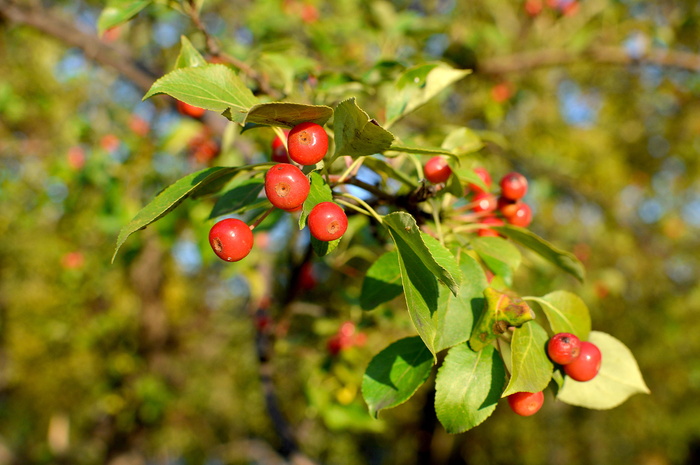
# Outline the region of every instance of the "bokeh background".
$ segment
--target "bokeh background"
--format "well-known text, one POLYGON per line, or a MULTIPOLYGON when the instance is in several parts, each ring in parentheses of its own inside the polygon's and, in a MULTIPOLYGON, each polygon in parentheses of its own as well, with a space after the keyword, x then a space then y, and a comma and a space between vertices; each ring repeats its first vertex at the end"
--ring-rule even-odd
POLYGON ((562 248, 575 252, 588 268, 583 285, 532 257, 517 274, 515 288, 531 296, 565 288, 582 296, 592 311, 593 327, 613 334, 633 350, 651 392, 610 411, 590 411, 555 402, 550 393, 540 414, 521 419, 501 405, 487 422, 464 434, 448 436, 433 417, 431 381, 410 402, 370 419, 359 392, 363 371, 373 354, 412 330, 401 299, 372 312, 362 312, 356 303, 362 276, 376 255, 358 239, 325 259, 308 258, 286 224, 272 222, 265 241, 243 262, 224 265, 207 248, 210 202, 187 202, 164 219, 131 237, 110 264, 118 232, 152 196, 175 179, 210 165, 232 165, 268 160, 272 131, 241 132, 217 115, 207 114, 202 121, 181 115, 167 98, 140 100, 154 79, 172 68, 184 34, 203 52, 205 39, 189 17, 161 3, 147 7, 131 22, 97 37, 96 24, 104 3, 95 1, 0 0, 0 464, 273 464, 306 458, 283 457, 285 442, 267 410, 256 341, 256 325, 274 325, 277 338, 268 364, 280 408, 304 457, 326 464, 691 464, 700 457, 700 289, 698 285, 700 228, 700 22, 700 7, 696 1, 576 0, 427 0, 421 1, 211 0, 204 2, 200 19, 225 52, 247 65, 288 101, 334 105, 349 96, 381 122, 384 88, 407 66, 437 60, 475 72, 392 129, 399 136, 438 145, 447 127, 468 126, 487 143, 473 158, 497 177, 517 169, 530 179, 535 231, 562 248), (364 342, 331 357, 326 343, 348 321, 364 342), (262 315, 250 306, 269 294, 291 308, 285 315, 262 315), (306 282, 296 272, 308 261, 306 282))

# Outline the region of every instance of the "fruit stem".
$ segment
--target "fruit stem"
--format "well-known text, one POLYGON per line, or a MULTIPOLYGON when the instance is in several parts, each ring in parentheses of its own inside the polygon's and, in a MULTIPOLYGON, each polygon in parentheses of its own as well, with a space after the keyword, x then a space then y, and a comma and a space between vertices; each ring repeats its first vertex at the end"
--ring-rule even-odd
POLYGON ((347 178, 351 175, 354 176, 358 173, 357 172, 364 161, 365 156, 362 156, 353 161, 348 167, 342 174, 336 183, 339 184, 343 182, 347 178))
POLYGON ((273 129, 276 135, 282 142, 288 155, 288 147, 287 138, 282 128, 278 126, 274 126, 273 129))
POLYGON ((354 210, 365 215, 370 216, 372 216, 370 212, 358 206, 351 202, 348 202, 344 200, 337 198, 333 200, 338 203, 354 210))
POLYGON ((273 206, 274 207, 271 207, 254 221, 249 227, 252 231, 256 227, 271 213, 277 208, 273 206))
POLYGON ((432 214, 436 229, 437 236, 439 241, 443 246, 445 245, 444 241, 444 237, 441 224, 439 212, 439 202, 434 199, 430 199, 430 203, 432 208, 432 214))
POLYGON ((361 206, 366 209, 368 213, 376 219, 378 223, 383 224, 383 221, 381 217, 371 206, 361 199, 351 194, 347 193, 342 193, 337 196, 350 199, 356 202, 361 206))

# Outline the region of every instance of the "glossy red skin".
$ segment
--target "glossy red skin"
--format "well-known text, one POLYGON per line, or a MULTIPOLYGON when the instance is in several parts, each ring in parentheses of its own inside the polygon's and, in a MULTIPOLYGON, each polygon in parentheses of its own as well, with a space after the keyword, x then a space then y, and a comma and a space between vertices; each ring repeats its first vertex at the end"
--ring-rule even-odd
POLYGON ((515 225, 515 226, 526 227, 531 223, 532 219, 532 213, 531 209, 527 203, 521 202, 517 206, 514 212, 510 216, 506 216, 509 223, 515 225))
POLYGON ((580 356, 572 362, 564 366, 565 373, 574 380, 582 382, 589 381, 596 377, 600 369, 602 359, 602 355, 599 349, 594 344, 587 341, 581 341, 580 356))
POLYGON ((549 357, 553 362, 562 365, 568 365, 580 356, 581 342, 579 338, 573 334, 569 333, 558 333, 551 338, 548 342, 547 349, 549 357))
POLYGON ((238 261, 246 257, 250 252, 254 243, 253 233, 248 225, 244 222, 238 219, 229 218, 217 222, 211 229, 209 233, 209 242, 212 248, 218 257, 225 261, 232 262, 238 261))
MULTIPOLYGON (((499 233, 493 229, 487 228, 482 228, 477 231, 479 237, 498 237, 499 233)), ((496 226, 500 226, 504 224, 503 220, 495 217, 487 217, 479 221, 480 223, 493 225, 496 226)))
POLYGON ((500 195, 497 200, 497 208, 505 218, 512 216, 516 212, 519 202, 506 198, 500 195))
POLYGON ((177 102, 177 109, 181 114, 195 118, 201 118, 205 114, 206 110, 202 108, 191 105, 179 100, 177 102))
MULTIPOLYGON (((492 183, 492 179, 489 173, 486 169, 481 167, 476 167, 473 171, 480 177, 487 188, 487 190, 491 188, 492 183)), ((487 192, 475 183, 469 183, 468 186, 471 191, 475 193, 480 193, 487 192)))
POLYGON ((323 202, 316 205, 309 214, 307 221, 311 235, 321 241, 330 241, 338 239, 346 232, 348 224, 347 216, 341 207, 332 202, 323 202))
POLYGON ((424 167, 425 179, 434 184, 443 183, 447 181, 451 175, 452 171, 447 162, 442 156, 436 156, 427 161, 424 167))
POLYGON ((295 162, 301 165, 314 165, 323 159, 327 152, 328 148, 328 136, 323 127, 315 123, 307 122, 297 125, 288 133, 288 147, 289 157, 295 162))
MULTIPOLYGON (((271 145, 272 151, 271 160, 275 162, 282 163, 288 163, 289 159, 287 155, 287 150, 284 145, 283 141, 277 135, 273 140, 271 145)), ((290 130, 284 130, 285 135, 288 136, 290 130)))
POLYGON ((509 395, 507 398, 509 405, 515 413, 521 416, 531 416, 538 412, 544 403, 544 395, 542 391, 534 393, 526 392, 519 392, 509 395))
POLYGON ((472 210, 477 213, 487 213, 494 212, 497 207, 497 200, 495 196, 491 194, 487 193, 479 193, 474 196, 472 200, 473 205, 472 210))
POLYGON ((501 195, 506 198, 512 200, 519 200, 524 197, 527 192, 528 186, 528 180, 521 174, 516 172, 512 172, 505 175, 500 181, 501 195))
POLYGON ((264 187, 268 199, 275 207, 293 212, 301 206, 308 196, 310 189, 310 184, 308 179, 298 167, 287 163, 279 163, 268 170, 265 176, 265 183, 264 187))

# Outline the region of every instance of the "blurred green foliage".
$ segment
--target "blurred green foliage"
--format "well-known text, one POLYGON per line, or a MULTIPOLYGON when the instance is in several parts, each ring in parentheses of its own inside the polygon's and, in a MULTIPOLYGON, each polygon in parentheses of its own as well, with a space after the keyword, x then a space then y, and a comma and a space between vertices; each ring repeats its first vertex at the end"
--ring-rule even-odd
MULTIPOLYGON (((284 221, 268 232, 269 245, 257 247, 244 263, 222 264, 208 251, 209 203, 188 202, 162 221, 131 237, 110 266, 116 235, 146 201, 171 182, 207 164, 228 165, 267 160, 272 132, 227 128, 213 136, 223 149, 215 161, 196 159, 188 145, 205 127, 174 112, 166 99, 141 103, 144 92, 64 39, 9 20, 0 24, 0 463, 35 464, 62 463, 253 463, 250 450, 280 443, 266 412, 255 347, 255 304, 269 293, 275 332, 274 375, 283 412, 295 428, 302 451, 324 463, 549 464, 691 464, 700 444, 700 340, 693 337, 700 312, 699 262, 700 194, 700 82, 696 67, 659 66, 631 59, 653 49, 669 54, 697 52, 700 13, 694 1, 584 0, 572 15, 546 6, 538 16, 529 16, 520 1, 366 1, 260 0, 255 2, 212 0, 203 5, 202 19, 226 52, 251 65, 291 101, 331 105, 352 95, 371 116, 383 122, 380 101, 393 77, 408 66, 438 59, 476 72, 391 130, 413 144, 439 145, 449 124, 472 127, 489 143, 476 156, 496 177, 516 168, 531 180, 532 229, 564 249, 574 251, 587 267, 588 278, 582 285, 528 254, 513 284, 529 296, 566 288, 582 296, 592 311, 594 329, 605 329, 633 349, 651 392, 610 411, 588 411, 548 400, 539 415, 523 419, 500 407, 488 422, 462 435, 448 436, 435 421, 429 387, 408 403, 372 419, 358 393, 363 371, 372 355, 397 339, 415 334, 400 298, 368 314, 359 308, 360 278, 381 250, 363 223, 354 224, 354 239, 324 259, 311 260, 319 284, 312 289, 291 293, 292 270, 304 260, 305 246, 284 221), (324 345, 344 321, 353 321, 367 337, 367 343, 331 358, 324 345), (543 50, 559 52, 560 62, 532 64, 524 58, 543 50), (611 47, 624 58, 610 64, 594 47, 611 47), (276 301, 292 302, 290 312, 278 315, 276 301), (510 68, 500 74, 495 64, 505 56, 510 68)), ((115 60, 135 60, 158 75, 173 67, 183 33, 202 51, 205 41, 186 17, 159 3, 101 40, 124 53, 115 60)), ((94 33, 101 1, 55 1, 47 10, 31 10, 94 33)))

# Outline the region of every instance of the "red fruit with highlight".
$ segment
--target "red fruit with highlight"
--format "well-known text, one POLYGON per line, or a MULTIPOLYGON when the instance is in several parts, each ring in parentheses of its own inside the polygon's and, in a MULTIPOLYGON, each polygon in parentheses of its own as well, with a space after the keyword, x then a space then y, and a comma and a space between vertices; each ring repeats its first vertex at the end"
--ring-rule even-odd
POLYGON ((314 207, 309 214, 307 221, 311 235, 321 241, 332 241, 340 238, 347 231, 348 223, 347 216, 341 207, 332 202, 321 202, 314 207))
POLYGON ((424 167, 424 174, 426 179, 430 182, 434 184, 442 183, 447 181, 451 175, 452 171, 447 162, 442 156, 436 156, 427 161, 424 167))
POLYGON ((538 412, 544 403, 544 395, 542 391, 534 393, 526 392, 519 392, 512 394, 507 397, 508 402, 513 412, 521 416, 531 416, 538 412))
POLYGON ((328 148, 328 136, 323 127, 315 123, 310 122, 306 122, 297 125, 288 133, 288 147, 289 157, 295 162, 301 165, 314 165, 323 159, 327 152, 328 148))
POLYGON ((596 377, 600 369, 602 360, 602 354, 596 345, 587 341, 581 341, 580 356, 570 363, 564 366, 565 373, 574 380, 583 382, 591 380, 596 377))
POLYGON ((223 260, 230 262, 239 261, 248 255, 253 247, 254 241, 253 233, 248 225, 244 222, 238 219, 229 218, 217 222, 211 229, 209 233, 209 242, 216 255, 223 260))
POLYGON ((558 333, 548 340, 547 351, 550 359, 555 363, 562 365, 568 365, 580 356, 581 346, 581 342, 579 338, 573 334, 569 333, 558 333))
POLYGON ((495 196, 491 194, 487 193, 479 193, 474 196, 472 200, 473 206, 472 208, 474 212, 481 213, 489 213, 495 211, 497 207, 497 200, 495 196))
POLYGON ((301 206, 308 196, 310 189, 310 184, 308 179, 298 167, 287 163, 279 163, 268 170, 265 176, 265 183, 264 187, 268 199, 275 207, 286 210, 294 210, 301 206))
POLYGON ((532 219, 532 213, 531 209, 528 204, 523 202, 519 202, 517 206, 513 212, 509 216, 504 213, 509 223, 515 225, 515 226, 526 227, 531 223, 532 219))
POLYGON ((519 200, 524 197, 527 192, 528 186, 527 179, 521 174, 516 172, 512 172, 505 175, 500 181, 501 195, 506 198, 512 200, 519 200))

